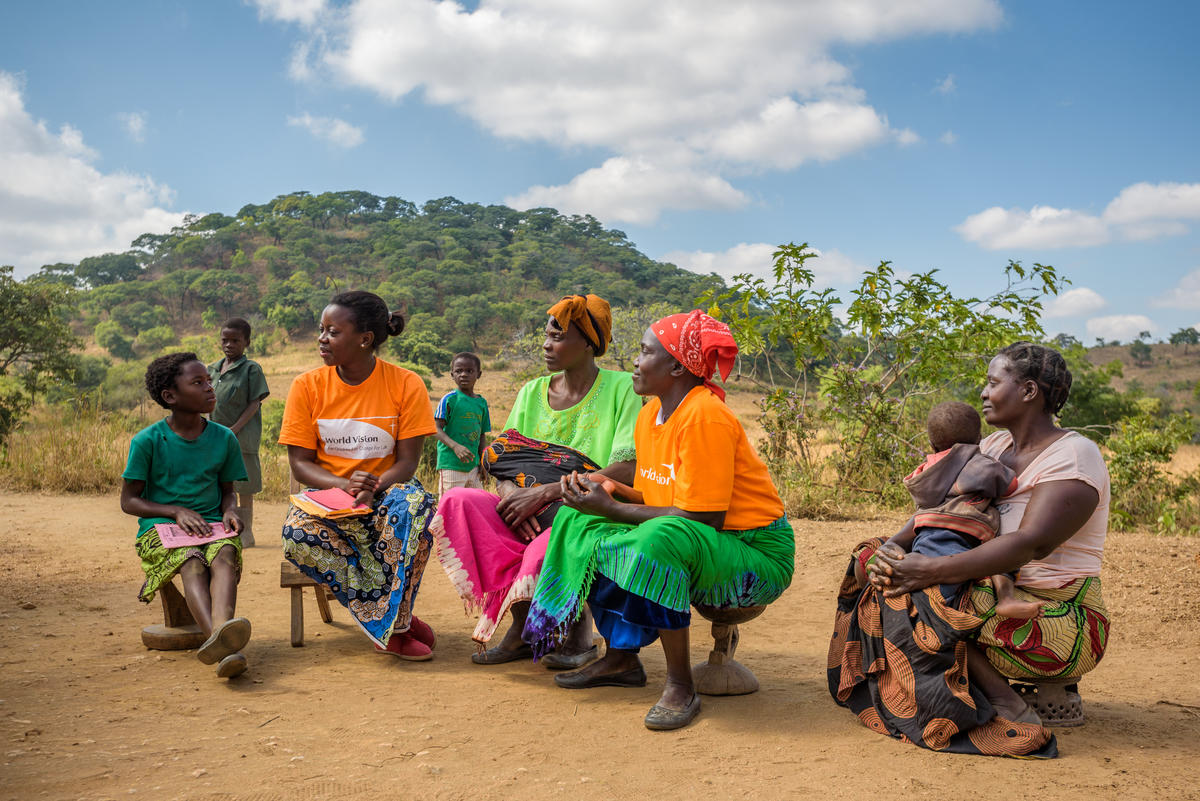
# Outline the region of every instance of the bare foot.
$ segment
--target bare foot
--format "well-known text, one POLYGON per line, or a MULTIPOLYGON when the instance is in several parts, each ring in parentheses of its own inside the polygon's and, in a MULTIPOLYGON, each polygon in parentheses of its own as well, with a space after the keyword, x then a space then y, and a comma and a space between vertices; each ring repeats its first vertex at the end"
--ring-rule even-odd
POLYGON ((1017 619, 1029 619, 1041 617, 1043 608, 1049 603, 1044 601, 1022 601, 1015 598, 1007 598, 998 600, 995 606, 995 611, 998 616, 1017 619))

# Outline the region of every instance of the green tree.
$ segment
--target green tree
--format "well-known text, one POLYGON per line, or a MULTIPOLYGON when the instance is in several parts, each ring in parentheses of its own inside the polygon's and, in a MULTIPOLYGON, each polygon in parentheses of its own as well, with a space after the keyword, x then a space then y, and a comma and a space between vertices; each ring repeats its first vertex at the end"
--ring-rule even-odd
POLYGON ((1152 363, 1153 357, 1151 346, 1140 339, 1137 339, 1129 345, 1129 354, 1136 364, 1140 366, 1146 366, 1152 363))
POLYGON ((32 399, 48 380, 69 380, 77 363, 72 351, 80 344, 70 329, 69 321, 74 307, 75 290, 61 283, 38 281, 17 282, 12 266, 0 266, 0 378, 4 379, 0 388, 0 444, 4 441, 28 408, 32 399))
POLYGON ((97 344, 104 348, 115 358, 122 360, 128 360, 136 357, 132 347, 132 340, 119 323, 113 320, 108 320, 100 323, 95 327, 94 336, 97 344))
POLYGON ((164 325, 144 330, 137 335, 133 343, 134 351, 143 357, 158 356, 168 347, 178 341, 175 332, 171 327, 164 325))
POLYGON ((77 278, 91 288, 135 279, 141 272, 141 266, 133 253, 128 252, 121 254, 112 253, 82 259, 75 270, 77 278))
POLYGON ((631 307, 620 307, 612 309, 612 341, 607 353, 621 371, 632 371, 633 363, 640 351, 640 345, 643 334, 652 323, 666 316, 677 313, 679 309, 665 302, 658 302, 647 306, 631 307))
POLYGON ((434 376, 440 377, 443 370, 448 369, 453 353, 442 345, 444 341, 436 332, 428 330, 413 331, 407 330, 399 337, 389 340, 390 347, 398 360, 414 363, 428 368, 434 376))
POLYGON ((1184 345, 1184 351, 1186 354, 1188 346, 1200 344, 1200 331, 1192 326, 1188 326, 1180 329, 1170 335, 1169 342, 1173 345, 1184 345))
POLYGON ((774 390, 764 401, 764 425, 769 436, 765 455, 785 484, 803 480, 809 487, 818 482, 825 463, 813 451, 814 438, 822 428, 832 428, 840 442, 832 463, 843 488, 866 490, 897 503, 907 499, 901 480, 911 462, 924 452, 924 415, 934 399, 943 399, 956 388, 977 386, 988 360, 1001 347, 1016 340, 1039 337, 1042 297, 1056 293, 1064 283, 1052 267, 1036 264, 1031 269, 1011 261, 1005 269, 1005 287, 987 297, 958 297, 932 271, 898 278, 888 261, 864 273, 844 312, 848 338, 829 338, 840 299, 831 291, 813 289, 815 274, 805 263, 818 256, 806 246, 784 245, 776 252, 772 282, 743 274, 735 278, 732 290, 707 293, 702 301, 731 324, 745 354, 771 354, 785 344, 790 363, 777 362, 774 372, 779 378, 788 377, 793 387, 774 390))

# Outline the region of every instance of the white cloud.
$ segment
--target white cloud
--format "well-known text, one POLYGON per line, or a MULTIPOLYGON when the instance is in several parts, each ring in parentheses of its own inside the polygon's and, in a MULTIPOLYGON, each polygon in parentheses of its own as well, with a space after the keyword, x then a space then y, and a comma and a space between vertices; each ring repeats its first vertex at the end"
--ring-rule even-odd
POLYGON ((1043 313, 1043 318, 1076 317, 1094 313, 1106 307, 1108 302, 1100 295, 1092 289, 1084 287, 1079 287, 1067 291, 1052 299, 1045 307, 1043 313))
POLYGON ((1200 309, 1200 268, 1182 277, 1176 286, 1154 300, 1151 304, 1158 307, 1185 309, 1200 309))
POLYGON ((908 146, 916 144, 921 141, 921 137, 912 130, 905 128, 895 132, 895 137, 898 143, 904 146, 908 146))
POLYGON ((1069 209, 1058 209, 1046 206, 1036 206, 1028 211, 1016 208, 1008 209, 993 207, 969 217, 955 229, 966 239, 988 249, 1079 247, 1102 244, 1109 240, 1109 230, 1099 218, 1069 209))
POLYGON ((957 141, 957 136, 952 130, 947 130, 939 137, 939 141, 943 144, 948 145, 954 145, 957 141))
POLYGON ((349 149, 362 144, 365 139, 362 129, 340 119, 331 117, 314 117, 307 112, 299 116, 288 116, 287 121, 288 125, 302 128, 308 131, 315 137, 335 146, 349 149))
POLYGON ((1155 332, 1158 328, 1149 318, 1143 315, 1114 315, 1089 319, 1086 324, 1088 337, 1101 338, 1105 340, 1132 341, 1143 331, 1155 332))
POLYGON ((519 195, 506 198, 504 203, 518 209, 546 206, 556 208, 565 213, 592 214, 602 219, 642 224, 653 223, 665 206, 682 209, 734 209, 745 205, 747 197, 722 178, 683 167, 663 169, 646 159, 617 157, 606 160, 600 167, 588 170, 576 176, 566 185, 552 186, 534 186, 519 195))
POLYGON ((260 18, 268 18, 283 22, 294 22, 306 26, 311 26, 326 12, 326 0, 254 0, 254 4, 258 6, 260 18))
POLYGON ((92 166, 98 155, 84 144, 81 132, 64 124, 56 135, 44 123, 31 117, 25 107, 18 77, 0 70, 0 263, 15 265, 18 275, 27 275, 44 264, 62 261, 75 262, 87 256, 128 250, 132 240, 145 232, 164 232, 181 222, 183 214, 167 210, 172 201, 173 191, 148 177, 123 172, 103 173, 92 166))
MULTIPOLYGON (((578 0, 480 0, 476 8, 435 0, 352 0, 343 6, 304 5, 304 13, 280 0, 256 0, 263 16, 310 26, 293 52, 291 75, 310 80, 324 75, 396 101, 418 91, 424 102, 452 107, 498 137, 543 142, 562 149, 598 148, 609 161, 576 178, 586 183, 616 164, 649 164, 648 171, 675 173, 680 163, 715 187, 750 171, 791 169, 810 161, 830 160, 890 141, 913 143, 916 133, 894 128, 854 84, 849 69, 832 55, 836 48, 935 33, 961 33, 998 25, 1002 16, 998 0, 859 0, 843 3, 798 3, 793 0, 764 0, 750 5, 711 0, 613 0, 600 4, 578 0)), ((640 218, 655 218, 664 208, 723 207, 738 190, 732 186, 697 197, 657 196, 651 209, 645 186, 633 185, 629 204, 640 218)), ((547 196, 546 187, 533 187, 525 194, 547 196)), ((566 194, 573 181, 549 194, 566 194)))
POLYGON ((1200 219, 1200 184, 1161 183, 1156 185, 1143 182, 1125 188, 1107 207, 1104 214, 1106 220, 1115 224, 1132 224, 1167 220, 1200 219))
POLYGON ((1100 216, 1070 209, 1059 209, 1047 206, 1035 206, 1031 209, 993 207, 969 217, 955 229, 966 239, 988 249, 1086 247, 1103 244, 1115 238, 1131 241, 1142 241, 1187 233, 1189 229, 1185 221, 1200 220, 1200 184, 1163 183, 1153 184, 1143 182, 1126 187, 1107 206, 1100 216))
POLYGON ((954 74, 948 74, 945 78, 937 83, 934 90, 937 93, 945 95, 954 93, 956 90, 956 82, 954 74))
MULTIPOLYGON (((768 279, 772 274, 776 245, 761 243, 741 243, 722 252, 696 251, 673 251, 662 255, 661 260, 700 274, 715 273, 727 280, 742 273, 768 279)), ((867 268, 835 249, 823 251, 812 249, 818 256, 805 262, 805 266, 814 272, 814 288, 821 289, 850 283, 858 279, 867 268)))
POLYGON ((133 141, 139 143, 144 143, 147 123, 147 115, 143 112, 122 112, 117 115, 125 128, 126 132, 133 141))

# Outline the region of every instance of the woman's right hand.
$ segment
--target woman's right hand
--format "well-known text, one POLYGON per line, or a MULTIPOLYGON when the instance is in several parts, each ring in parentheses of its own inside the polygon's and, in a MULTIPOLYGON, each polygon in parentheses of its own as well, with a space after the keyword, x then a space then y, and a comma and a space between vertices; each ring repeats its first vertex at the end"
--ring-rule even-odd
POLYGON ((556 489, 558 485, 545 485, 533 487, 516 487, 503 497, 497 506, 497 512, 508 526, 519 536, 528 541, 535 539, 541 532, 541 528, 536 519, 536 513, 549 502, 557 499, 556 495, 548 493, 547 488, 556 489))
POLYGON ((378 476, 366 471, 360 470, 356 470, 350 475, 346 489, 351 494, 361 499, 363 493, 368 493, 372 497, 378 486, 378 476))
POLYGON ((867 565, 868 576, 872 586, 883 591, 884 597, 894 597, 924 589, 939 583, 935 568, 937 560, 917 553, 905 553, 885 544, 877 550, 873 561, 867 565))

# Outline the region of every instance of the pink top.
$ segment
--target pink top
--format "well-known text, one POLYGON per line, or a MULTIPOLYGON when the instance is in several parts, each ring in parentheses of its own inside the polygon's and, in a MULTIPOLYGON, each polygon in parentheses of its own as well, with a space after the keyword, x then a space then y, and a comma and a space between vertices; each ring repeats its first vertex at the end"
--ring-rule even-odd
MULTIPOLYGON (((1078 578, 1098 576, 1106 536, 1110 498, 1109 476, 1103 457, 1094 443, 1078 433, 1069 431, 1044 450, 1017 478, 1017 491, 996 503, 1001 515, 1000 536, 1018 530, 1035 485, 1066 480, 1079 480, 1096 490, 1099 496, 1097 507, 1091 516, 1075 534, 1043 559, 1030 561, 1020 569, 1017 584, 1034 588, 1059 588, 1078 578)), ((980 444, 981 453, 997 459, 1012 446, 1012 436, 1007 430, 1000 430, 986 437, 980 444)))

